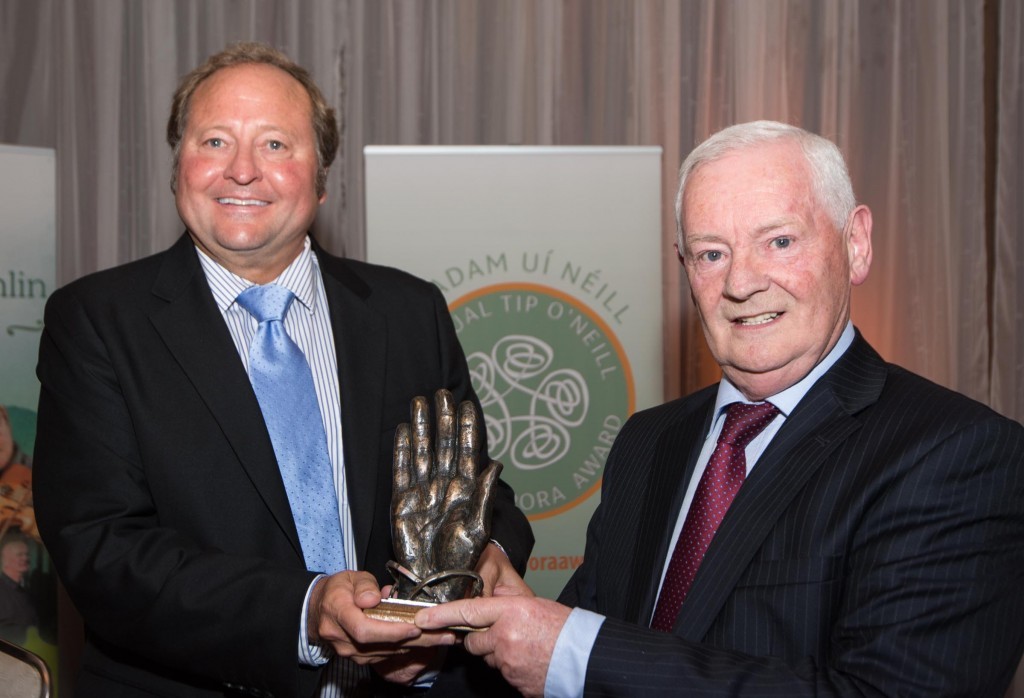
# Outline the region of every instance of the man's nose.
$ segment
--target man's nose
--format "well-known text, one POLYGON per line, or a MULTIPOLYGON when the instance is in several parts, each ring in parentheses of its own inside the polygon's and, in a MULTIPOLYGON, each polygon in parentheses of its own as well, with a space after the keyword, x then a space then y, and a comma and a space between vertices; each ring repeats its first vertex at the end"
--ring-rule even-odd
POLYGON ((260 178, 261 174, 258 161, 252 149, 248 147, 243 146, 236 149, 224 172, 224 176, 240 184, 248 184, 260 178))
POLYGON ((726 277, 725 294, 731 298, 738 300, 745 300, 758 292, 766 290, 770 284, 768 263, 764 259, 749 251, 734 251, 726 277))

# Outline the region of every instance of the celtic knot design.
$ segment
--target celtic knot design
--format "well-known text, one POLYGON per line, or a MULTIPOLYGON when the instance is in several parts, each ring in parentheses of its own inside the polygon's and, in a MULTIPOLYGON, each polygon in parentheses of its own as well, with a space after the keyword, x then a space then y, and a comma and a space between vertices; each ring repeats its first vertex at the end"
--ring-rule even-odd
POLYGON ((534 336, 515 334, 505 336, 494 344, 490 352, 474 352, 467 357, 473 383, 485 412, 489 452, 492 458, 521 470, 538 470, 548 467, 566 455, 571 447, 572 429, 582 424, 587 417, 590 399, 588 387, 581 373, 573 369, 553 368, 555 353, 549 344, 534 336))

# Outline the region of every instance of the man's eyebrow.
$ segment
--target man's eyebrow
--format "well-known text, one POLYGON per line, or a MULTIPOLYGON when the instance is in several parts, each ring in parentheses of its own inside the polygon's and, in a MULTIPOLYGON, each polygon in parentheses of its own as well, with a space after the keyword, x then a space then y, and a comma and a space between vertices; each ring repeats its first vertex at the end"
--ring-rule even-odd
POLYGON ((722 236, 715 233, 703 233, 685 234, 684 232, 683 239, 684 245, 688 245, 693 243, 724 242, 724 240, 722 236))
POLYGON ((792 216, 784 216, 770 221, 762 225, 756 230, 756 234, 761 235, 789 226, 800 223, 799 218, 792 216))
MULTIPOLYGON (((260 133, 265 133, 269 131, 276 131, 286 135, 294 135, 294 130, 268 122, 257 125, 256 130, 260 133)), ((206 124, 195 124, 195 131, 204 132, 212 130, 233 131, 234 127, 227 123, 223 122, 206 124)))
MULTIPOLYGON (((799 223, 798 219, 791 217, 785 217, 772 220, 760 226, 754 230, 754 235, 761 235, 772 232, 784 227, 799 223)), ((724 236, 714 232, 697 232, 695 233, 684 233, 684 242, 725 242, 724 236)))

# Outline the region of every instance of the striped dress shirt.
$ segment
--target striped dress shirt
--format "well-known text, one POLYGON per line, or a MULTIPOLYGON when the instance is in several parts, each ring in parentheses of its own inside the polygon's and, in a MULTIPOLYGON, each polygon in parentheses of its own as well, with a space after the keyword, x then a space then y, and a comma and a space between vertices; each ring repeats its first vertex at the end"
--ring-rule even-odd
MULTIPOLYGON (((303 249, 296 259, 272 282, 289 289, 296 297, 284 320, 285 330, 304 354, 310 366, 319 407, 323 419, 339 508, 339 517, 349 569, 354 569, 356 558, 343 464, 340 394, 336 353, 328 305, 318 261, 307 236, 303 249)), ((237 295, 254 284, 222 267, 197 247, 200 262, 217 305, 220 310, 247 373, 249 348, 258 327, 256 319, 236 302, 237 295)), ((308 645, 306 641, 306 604, 304 604, 298 640, 298 661, 310 665, 329 664, 321 682, 320 698, 341 698, 349 688, 366 679, 367 669, 347 660, 333 657, 328 649, 308 645)))

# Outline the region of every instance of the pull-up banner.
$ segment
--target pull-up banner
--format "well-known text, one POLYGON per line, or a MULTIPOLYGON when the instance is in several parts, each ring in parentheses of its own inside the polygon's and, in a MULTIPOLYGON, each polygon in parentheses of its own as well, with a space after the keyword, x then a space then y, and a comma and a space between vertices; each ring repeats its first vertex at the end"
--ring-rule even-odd
POLYGON ((538 594, 554 598, 582 559, 587 524, 598 502, 604 465, 615 436, 633 411, 662 402, 661 149, 652 147, 369 147, 365 149, 368 261, 398 267, 434 282, 444 292, 484 411, 490 457, 505 464, 502 476, 515 490, 517 503, 530 519, 537 541, 526 579, 538 594))
POLYGON ((31 487, 32 460, 39 388, 35 372, 45 302, 55 284, 55 155, 54 150, 0 145, 0 557, 4 563, 0 581, 0 636, 40 654, 55 672, 56 668, 56 576, 41 543, 35 521, 31 487))

